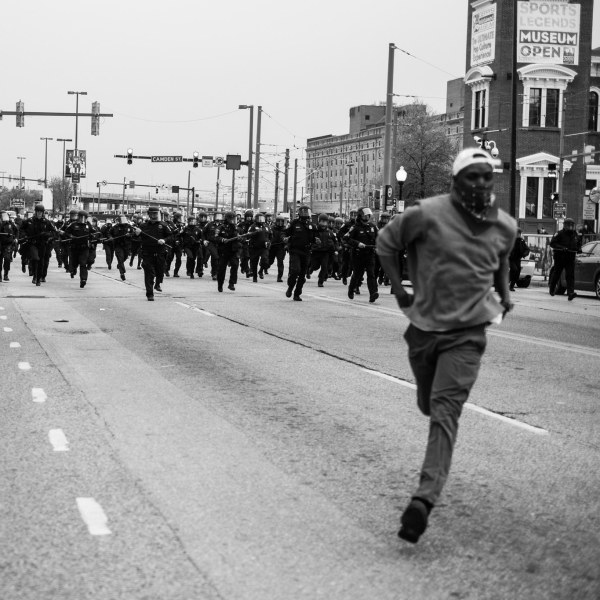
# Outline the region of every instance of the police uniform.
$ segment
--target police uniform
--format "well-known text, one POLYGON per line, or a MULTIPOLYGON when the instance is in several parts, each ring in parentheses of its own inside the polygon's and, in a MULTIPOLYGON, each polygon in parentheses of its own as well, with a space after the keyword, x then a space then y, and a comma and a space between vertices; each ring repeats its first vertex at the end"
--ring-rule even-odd
POLYGON ((311 222, 309 216, 305 216, 307 217, 294 219, 287 228, 285 233, 287 240, 290 257, 289 262, 289 274, 287 282, 288 286, 286 293, 287 298, 293 295, 295 300, 301 300, 301 295, 305 281, 311 253, 311 248, 318 238, 316 228, 311 222))
MULTIPOLYGON (((154 300, 154 290, 162 291, 161 286, 165 270, 166 249, 165 245, 171 234, 169 227, 163 222, 159 220, 157 221, 150 220, 146 222, 138 225, 140 239, 141 245, 142 266, 144 270, 144 276, 147 300, 154 300)), ((150 208, 147 213, 159 213, 159 210, 150 208)))

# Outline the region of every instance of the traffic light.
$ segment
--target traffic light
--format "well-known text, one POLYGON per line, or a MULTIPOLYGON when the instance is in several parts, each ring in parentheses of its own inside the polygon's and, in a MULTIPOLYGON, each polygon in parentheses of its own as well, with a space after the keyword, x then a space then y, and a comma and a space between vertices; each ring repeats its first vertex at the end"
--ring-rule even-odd
POLYGON ((21 100, 16 103, 16 126, 19 127, 24 127, 24 104, 21 100))
POLYGON ((198 166, 199 158, 199 154, 196 150, 194 153, 193 151, 193 168, 197 168, 198 166))
POLYGON ((91 135, 95 136, 99 136, 100 114, 100 102, 93 102, 92 105, 91 129, 91 135))
POLYGON ((158 185, 155 189, 155 193, 157 194, 159 193, 159 189, 158 185))
POLYGON ((130 147, 127 151, 127 164, 130 165, 132 164, 133 158, 133 151, 130 147))

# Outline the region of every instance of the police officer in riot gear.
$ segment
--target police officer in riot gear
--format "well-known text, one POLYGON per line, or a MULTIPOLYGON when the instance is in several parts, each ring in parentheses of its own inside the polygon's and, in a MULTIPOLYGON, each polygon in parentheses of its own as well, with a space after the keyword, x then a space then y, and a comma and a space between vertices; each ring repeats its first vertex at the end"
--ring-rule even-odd
POLYGON ((218 291, 222 293, 227 268, 229 265, 230 271, 228 290, 234 291, 238 273, 239 263, 239 258, 238 254, 240 250, 239 232, 236 223, 236 214, 230 211, 225 213, 224 218, 224 222, 218 225, 215 235, 215 240, 218 245, 218 251, 219 257, 217 277, 218 291))
POLYGON ((288 286, 286 292, 286 297, 290 298, 293 294, 293 299, 297 301, 302 301, 301 295, 306 278, 312 248, 314 244, 319 244, 320 242, 315 226, 311 223, 310 216, 310 208, 305 205, 301 205, 298 209, 298 218, 292 220, 286 229, 284 239, 287 243, 288 249, 290 255, 289 264, 289 274, 287 282, 288 286))
POLYGON ((358 209, 355 223, 343 237, 352 249, 352 275, 348 291, 348 298, 353 299, 364 272, 366 271, 369 294, 369 302, 375 302, 379 296, 375 271, 375 247, 378 228, 371 222, 372 212, 370 208, 363 207, 358 209))

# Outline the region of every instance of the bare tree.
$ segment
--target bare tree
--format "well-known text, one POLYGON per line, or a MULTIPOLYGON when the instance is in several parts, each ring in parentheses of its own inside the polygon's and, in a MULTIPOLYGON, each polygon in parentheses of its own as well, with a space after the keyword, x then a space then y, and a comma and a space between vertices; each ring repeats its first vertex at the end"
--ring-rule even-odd
POLYGON ((53 193, 53 198, 54 210, 60 213, 64 213, 68 211, 71 205, 72 187, 70 180, 59 177, 55 177, 50 180, 49 187, 53 193))
POLYGON ((398 119, 396 140, 394 173, 402 165, 409 174, 403 188, 403 198, 409 201, 448 192, 451 181, 451 171, 452 163, 456 153, 456 148, 450 139, 446 136, 444 127, 437 119, 430 108, 425 105, 417 103, 408 108, 398 119))

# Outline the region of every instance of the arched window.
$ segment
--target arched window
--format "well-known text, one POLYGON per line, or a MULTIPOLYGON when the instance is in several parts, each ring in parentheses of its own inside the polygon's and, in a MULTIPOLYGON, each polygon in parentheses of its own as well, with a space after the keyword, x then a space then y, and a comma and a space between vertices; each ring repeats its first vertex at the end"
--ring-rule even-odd
POLYGON ((590 91, 589 98, 589 121, 588 130, 593 132, 599 131, 598 126, 599 97, 598 92, 594 91, 590 91))

